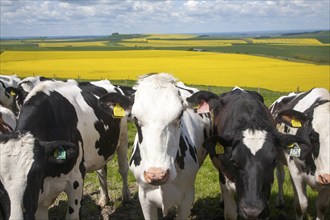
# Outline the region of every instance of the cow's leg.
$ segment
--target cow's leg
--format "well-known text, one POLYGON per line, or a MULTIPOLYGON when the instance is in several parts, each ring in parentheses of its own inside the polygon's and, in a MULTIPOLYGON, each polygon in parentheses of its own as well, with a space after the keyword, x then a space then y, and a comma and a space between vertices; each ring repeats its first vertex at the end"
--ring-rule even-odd
POLYGON ((327 210, 329 206, 330 198, 330 188, 328 187, 319 192, 318 197, 316 202, 317 216, 316 220, 323 220, 325 216, 327 210))
POLYGON ((38 206, 37 213, 36 211, 35 218, 37 220, 46 220, 50 219, 48 217, 48 206, 38 206))
POLYGON ((299 173, 291 173, 291 178, 294 191, 294 204, 296 215, 296 219, 298 220, 298 219, 302 220, 303 218, 303 216, 307 208, 308 204, 308 202, 306 194, 306 182, 304 181, 299 173))
POLYGON ((226 184, 220 183, 222 196, 224 201, 224 218, 227 220, 237 219, 237 209, 236 202, 234 196, 234 191, 231 186, 229 180, 226 180, 226 184))
POLYGON ((139 190, 138 192, 140 204, 143 212, 144 218, 146 220, 158 220, 158 217, 157 206, 156 206, 153 204, 151 204, 147 197, 145 192, 143 188, 140 186, 139 185, 139 190))
POLYGON ((129 190, 127 178, 129 169, 127 157, 128 145, 128 143, 127 122, 126 121, 122 121, 121 128, 121 132, 116 153, 117 151, 118 160, 119 172, 121 176, 123 181, 123 185, 122 190, 123 201, 129 201, 130 197, 130 190, 129 190))
POLYGON ((79 219, 79 215, 81 204, 82 197, 83 193, 83 177, 80 176, 80 178, 70 178, 70 179, 65 190, 66 193, 68 198, 68 210, 66 215, 66 219, 79 219))
POLYGON ((195 192, 194 189, 194 187, 193 186, 191 190, 187 190, 185 195, 179 207, 178 205, 177 212, 177 219, 188 219, 189 216, 191 212, 191 208, 193 204, 195 192))
POLYGON ((284 165, 282 163, 278 163, 277 167, 276 168, 276 172, 278 187, 277 204, 277 208, 281 208, 280 209, 284 208, 285 204, 284 198, 283 195, 283 186, 285 179, 285 174, 284 165))
POLYGON ((98 204, 99 205, 102 207, 104 207, 110 200, 108 193, 107 178, 107 165, 104 166, 104 167, 98 170, 97 169, 97 173, 100 185, 100 196, 98 204))

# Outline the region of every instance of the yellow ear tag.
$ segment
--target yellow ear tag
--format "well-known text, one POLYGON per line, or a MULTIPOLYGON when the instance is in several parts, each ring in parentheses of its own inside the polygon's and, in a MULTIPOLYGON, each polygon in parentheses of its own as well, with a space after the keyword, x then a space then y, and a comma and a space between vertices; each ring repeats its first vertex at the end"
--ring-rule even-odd
POLYGON ((289 145, 288 144, 287 148, 293 148, 295 145, 295 143, 293 143, 289 145))
POLYGON ((125 110, 121 107, 119 103, 117 103, 113 110, 113 113, 114 117, 121 118, 125 116, 125 110))
POLYGON ((302 127, 302 125, 300 121, 293 119, 292 118, 291 123, 292 127, 297 128, 302 127))
POLYGON ((224 154, 224 148, 218 141, 215 147, 215 153, 221 155, 219 154, 224 154))
POLYGON ((197 110, 198 108, 199 110, 200 106, 201 105, 197 104, 193 106, 193 109, 197 110))
POLYGON ((16 94, 14 91, 10 91, 10 95, 13 96, 17 95, 16 94))

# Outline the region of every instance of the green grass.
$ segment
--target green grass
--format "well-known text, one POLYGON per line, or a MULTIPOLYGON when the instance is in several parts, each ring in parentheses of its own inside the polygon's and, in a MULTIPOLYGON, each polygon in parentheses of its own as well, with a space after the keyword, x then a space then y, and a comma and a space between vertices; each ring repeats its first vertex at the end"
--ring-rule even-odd
MULTIPOLYGON (((131 198, 130 202, 123 204, 121 197, 121 191, 122 183, 121 178, 118 172, 117 157, 108 163, 108 181, 109 193, 111 200, 103 209, 97 205, 99 193, 99 186, 96 173, 88 173, 85 180, 84 195, 82 205, 81 219, 91 220, 96 219, 102 219, 122 220, 126 219, 135 220, 142 220, 143 216, 138 199, 137 192, 137 185, 132 174, 129 172, 129 187, 131 191, 131 198)), ((213 166, 208 156, 197 174, 195 185, 195 199, 190 218, 192 220, 219 219, 223 219, 223 208, 220 207, 220 190, 217 170, 213 166)), ((288 170, 286 168, 286 176, 284 186, 284 195, 286 206, 283 210, 275 209, 275 203, 278 190, 277 186, 277 182, 275 179, 270 200, 271 215, 269 219, 273 220, 282 219, 290 220, 295 218, 293 204, 293 190, 289 178, 288 170)), ((50 209, 50 219, 64 219, 66 210, 66 198, 63 193, 50 209)), ((314 219, 316 215, 316 210, 314 206, 317 193, 308 188, 309 205, 304 219, 314 219)), ((269 91, 271 90, 255 90, 262 94, 268 106, 284 93, 269 91)), ((129 135, 129 156, 131 153, 136 130, 135 125, 130 121, 128 125, 129 135)), ((194 86, 203 90, 209 90, 218 94, 231 90, 233 88, 217 87, 194 86)), ((114 81, 113 84, 129 85, 133 85, 135 81, 114 81)), ((162 218, 159 212, 160 219, 168 220, 176 217, 172 211, 167 218, 162 218)), ((330 212, 330 207, 327 214, 329 220, 330 212)))

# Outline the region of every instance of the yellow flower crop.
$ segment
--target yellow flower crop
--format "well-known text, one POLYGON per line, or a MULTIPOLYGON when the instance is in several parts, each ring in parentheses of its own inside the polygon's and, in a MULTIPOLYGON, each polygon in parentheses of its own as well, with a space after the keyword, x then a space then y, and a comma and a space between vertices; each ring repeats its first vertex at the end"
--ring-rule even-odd
POLYGON ((107 41, 92 41, 90 42, 63 42, 41 43, 38 44, 39 47, 81 47, 98 46, 106 46, 107 41))
POLYGON ((77 78, 93 80, 104 79, 114 80, 115 79, 129 79, 136 80, 141 75, 153 72, 166 72, 171 73, 180 80, 186 83, 191 84, 223 86, 233 86, 266 88, 276 91, 296 91, 299 86, 300 91, 308 90, 314 87, 324 87, 330 90, 330 69, 329 65, 318 65, 312 64, 291 62, 274 59, 255 56, 236 54, 227 54, 203 52, 174 51, 164 50, 145 50, 143 51, 5 51, 0 56, 0 74, 16 74, 21 77, 36 75, 40 75, 48 77, 71 78, 77 78))
POLYGON ((118 43, 123 46, 136 47, 205 47, 224 46, 232 46, 232 44, 246 44, 247 42, 243 40, 154 40, 146 38, 137 38, 133 39, 123 40, 122 42, 118 43))
POLYGON ((275 44, 292 45, 311 46, 317 46, 328 45, 322 43, 316 39, 310 38, 272 38, 268 39, 266 38, 264 39, 249 39, 255 44, 275 44))

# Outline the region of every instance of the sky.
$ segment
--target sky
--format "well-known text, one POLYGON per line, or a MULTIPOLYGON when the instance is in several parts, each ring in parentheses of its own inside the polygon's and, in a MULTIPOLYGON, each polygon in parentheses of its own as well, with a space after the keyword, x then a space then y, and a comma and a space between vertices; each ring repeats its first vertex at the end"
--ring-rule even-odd
POLYGON ((58 36, 112 35, 112 33, 129 34, 174 33, 250 32, 255 31, 329 30, 330 0, 275 0, 271 1, 265 0, 150 0, 146 1, 134 0, 18 0, 0 0, 1 11, 0 28, 0 37, 58 36))

